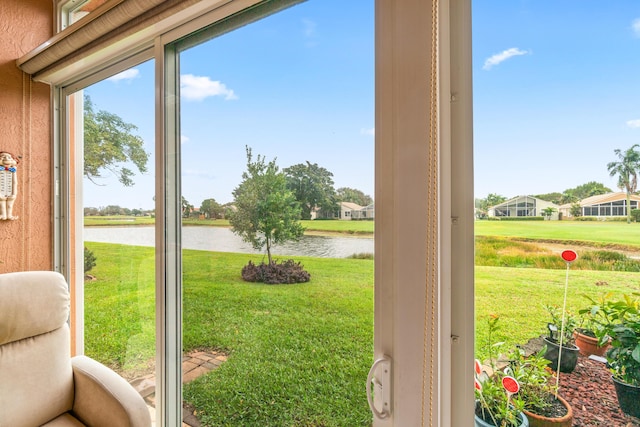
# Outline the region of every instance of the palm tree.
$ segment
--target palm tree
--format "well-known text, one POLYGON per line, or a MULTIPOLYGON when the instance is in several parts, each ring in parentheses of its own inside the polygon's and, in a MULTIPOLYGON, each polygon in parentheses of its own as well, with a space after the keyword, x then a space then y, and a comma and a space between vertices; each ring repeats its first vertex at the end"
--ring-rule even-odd
POLYGON ((618 188, 626 190, 626 204, 627 222, 631 223, 630 206, 630 195, 636 192, 637 188, 637 171, 640 167, 640 152, 636 151, 636 147, 640 147, 639 143, 634 145, 625 151, 624 152, 619 149, 615 149, 614 152, 620 161, 611 162, 606 165, 611 177, 618 175, 618 188))

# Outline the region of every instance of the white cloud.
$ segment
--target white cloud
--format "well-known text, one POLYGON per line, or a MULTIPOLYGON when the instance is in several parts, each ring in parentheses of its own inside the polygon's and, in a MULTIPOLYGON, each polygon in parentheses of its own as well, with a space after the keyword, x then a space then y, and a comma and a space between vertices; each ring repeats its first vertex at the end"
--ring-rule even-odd
POLYGON ((123 80, 132 80, 138 77, 139 75, 139 70, 137 69, 129 69, 110 77, 106 80, 117 82, 123 80))
POLYGON ((183 135, 181 135, 181 144, 187 143, 189 140, 189 138, 187 136, 183 135))
POLYGON ((492 56, 485 60, 483 67, 484 70, 488 70, 506 60, 512 57, 516 56, 525 55, 530 53, 529 51, 525 51, 518 48, 510 48, 492 56))
POLYGON ((194 169, 186 169, 182 171, 182 175, 210 180, 216 179, 216 175, 215 175, 209 171, 205 171, 194 169))
POLYGON ((308 19, 303 19, 302 21, 304 28, 304 35, 307 37, 311 37, 315 36, 316 32, 317 25, 315 22, 308 19))
POLYGON ((360 133, 362 135, 375 136, 375 128, 368 128, 370 129, 365 128, 361 128, 360 133))
POLYGON ((632 23, 632 29, 634 33, 637 37, 640 37, 640 18, 636 18, 632 23))
POLYGON ((227 86, 219 81, 214 81, 206 76, 195 76, 191 74, 181 75, 181 81, 180 86, 181 92, 181 96, 188 100, 202 100, 208 97, 217 96, 221 96, 225 98, 225 100, 233 100, 238 99, 233 90, 226 87, 227 86))
POLYGON ((302 19, 303 29, 303 33, 305 40, 305 45, 308 49, 314 47, 318 45, 317 29, 317 25, 314 21, 307 19, 302 19))
POLYGON ((635 120, 630 120, 626 122, 626 125, 631 128, 640 128, 640 119, 633 119, 635 120))

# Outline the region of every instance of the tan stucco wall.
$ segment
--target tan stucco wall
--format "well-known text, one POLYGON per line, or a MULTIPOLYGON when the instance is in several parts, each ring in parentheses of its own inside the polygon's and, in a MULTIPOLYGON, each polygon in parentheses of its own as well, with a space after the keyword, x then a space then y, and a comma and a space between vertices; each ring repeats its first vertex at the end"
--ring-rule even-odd
POLYGON ((50 86, 34 82, 16 66, 16 59, 27 53, 52 36, 53 1, 49 0, 1 0, 0 15, 0 112, 0 151, 7 151, 21 158, 18 167, 18 194, 14 206, 14 214, 20 218, 13 221, 0 221, 0 273, 10 271, 52 269, 51 173, 50 86))

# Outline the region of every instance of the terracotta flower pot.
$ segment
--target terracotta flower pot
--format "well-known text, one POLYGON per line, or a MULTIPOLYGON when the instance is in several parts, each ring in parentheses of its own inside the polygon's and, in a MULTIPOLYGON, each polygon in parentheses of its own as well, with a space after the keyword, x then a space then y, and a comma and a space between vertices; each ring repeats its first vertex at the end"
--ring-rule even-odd
POLYGON ((553 418, 547 417, 540 415, 524 410, 524 412, 528 419, 530 427, 571 427, 573 420, 573 411, 571 407, 568 402, 564 399, 558 395, 558 399, 567 409, 567 413, 563 417, 557 418, 553 418))
POLYGON ((593 337, 588 336, 576 331, 574 334, 576 344, 580 350, 579 353, 585 356, 596 355, 602 357, 605 353, 609 347, 609 343, 604 346, 598 346, 598 339, 593 337))

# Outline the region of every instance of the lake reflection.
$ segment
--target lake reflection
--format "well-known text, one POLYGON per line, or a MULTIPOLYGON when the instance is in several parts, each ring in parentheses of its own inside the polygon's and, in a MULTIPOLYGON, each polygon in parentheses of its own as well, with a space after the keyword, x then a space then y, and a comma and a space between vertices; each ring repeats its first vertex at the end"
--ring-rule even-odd
MULTIPOLYGON (((374 253, 374 239, 369 237, 304 236, 299 242, 290 242, 272 247, 272 255, 297 255, 317 257, 344 258, 357 253, 374 253)), ((254 250, 249 244, 244 242, 228 228, 220 227, 208 227, 188 226, 182 228, 182 234, 183 248, 223 252, 252 253, 258 254, 262 252, 254 250)), ((84 227, 84 241, 114 243, 144 246, 154 246, 154 227, 84 227)))

